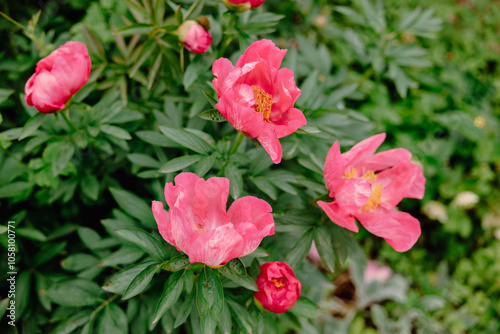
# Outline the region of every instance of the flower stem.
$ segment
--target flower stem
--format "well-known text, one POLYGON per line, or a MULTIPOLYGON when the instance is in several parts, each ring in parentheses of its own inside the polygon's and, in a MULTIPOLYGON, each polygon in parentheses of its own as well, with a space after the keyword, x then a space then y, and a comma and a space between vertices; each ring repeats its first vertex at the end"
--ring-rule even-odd
POLYGON ((180 51, 180 61, 181 73, 184 73, 185 64, 184 63, 184 46, 181 46, 180 51))
POLYGON ((80 131, 71 121, 67 115, 66 114, 64 109, 61 113, 62 115, 62 116, 68 125, 76 132, 80 132, 80 131))
POLYGON ((92 318, 103 308, 108 305, 120 295, 116 294, 105 301, 100 305, 91 313, 90 318, 92 318))
POLYGON ((243 132, 239 132, 237 138, 236 142, 229 152, 229 156, 233 155, 238 149, 242 141, 244 136, 243 132))

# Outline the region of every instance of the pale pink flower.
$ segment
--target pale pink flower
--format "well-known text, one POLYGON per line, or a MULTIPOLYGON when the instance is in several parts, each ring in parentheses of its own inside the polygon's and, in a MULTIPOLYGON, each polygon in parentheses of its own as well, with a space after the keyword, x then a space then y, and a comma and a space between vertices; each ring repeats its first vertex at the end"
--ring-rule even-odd
POLYGON ((165 187, 165 199, 170 209, 168 213, 164 210, 162 202, 153 201, 152 206, 153 214, 158 225, 159 232, 166 241, 188 255, 191 263, 199 262, 214 267, 221 266, 232 259, 250 254, 258 247, 264 237, 274 234, 274 223, 271 206, 265 201, 252 196, 243 197, 234 201, 226 213, 226 205, 229 188, 229 179, 221 177, 213 177, 205 180, 192 173, 181 173, 175 177, 175 184, 167 183, 165 187))
POLYGON ((253 43, 238 60, 235 67, 227 58, 221 58, 215 61, 212 69, 215 76, 213 84, 219 98, 218 102, 215 106, 223 116, 238 130, 244 133, 251 138, 256 138, 269 154, 274 163, 279 163, 282 158, 282 149, 279 139, 289 135, 307 123, 304 114, 298 109, 293 106, 300 94, 300 90, 296 86, 293 72, 286 68, 279 68, 286 51, 278 48, 269 40, 261 40, 253 43))
POLYGON ((210 33, 207 29, 197 22, 192 20, 187 20, 180 25, 178 29, 178 35, 179 39, 185 46, 188 51, 195 53, 205 53, 212 44, 212 37, 210 33))
POLYGON ((299 280, 297 280, 292 268, 284 262, 266 262, 259 267, 261 271, 257 278, 256 283, 259 291, 254 292, 255 299, 266 309, 275 313, 283 313, 290 309, 300 297, 301 293, 301 284, 299 280))
POLYGON ((387 282, 392 275, 392 269, 387 266, 379 266, 377 262, 372 260, 367 261, 367 266, 364 272, 364 276, 363 280, 365 284, 367 284, 374 281, 378 281, 383 284, 387 282))
POLYGON ((46 114, 51 113, 64 109, 66 104, 74 94, 80 90, 85 84, 89 77, 91 69, 91 61, 86 46, 80 42, 70 41, 64 44, 37 63, 35 72, 26 83, 25 88, 25 98, 26 102, 29 106, 33 106, 39 111, 46 114))
POLYGON ((324 176, 330 197, 335 200, 329 203, 318 201, 319 205, 335 224, 358 233, 358 227, 355 222, 355 218, 372 234, 382 237, 397 251, 401 252, 409 250, 416 242, 421 233, 419 221, 408 213, 395 210, 396 205, 404 198, 413 198, 422 199, 424 194, 425 178, 420 167, 415 163, 410 161, 411 153, 405 149, 398 148, 374 154, 385 138, 385 132, 366 139, 355 145, 347 152, 341 154, 338 142, 334 143, 325 159, 324 176))

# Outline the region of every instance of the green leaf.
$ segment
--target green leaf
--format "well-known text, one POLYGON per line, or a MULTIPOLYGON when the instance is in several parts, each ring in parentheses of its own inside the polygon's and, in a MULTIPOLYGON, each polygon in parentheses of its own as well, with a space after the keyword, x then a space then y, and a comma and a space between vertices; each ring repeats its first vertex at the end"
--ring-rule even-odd
POLYGON ((170 173, 178 171, 183 169, 197 162, 205 156, 202 155, 189 155, 185 156, 182 156, 171 160, 166 163, 159 169, 159 173, 170 173))
POLYGON ((54 303, 64 306, 77 307, 98 304, 100 301, 102 291, 96 283, 82 279, 76 279, 55 283, 48 288, 47 295, 54 303))
POLYGON ((319 254, 323 263, 330 272, 334 272, 335 266, 335 258, 336 260, 333 244, 333 242, 330 229, 324 226, 315 229, 314 237, 314 241, 319 254))
POLYGON ((131 266, 126 268, 115 274, 111 280, 102 287, 103 290, 114 293, 123 294, 136 276, 146 268, 151 265, 158 264, 158 262, 149 260, 131 266))
POLYGON ((209 309, 217 322, 219 320, 223 310, 223 300, 224 302, 223 288, 220 279, 212 268, 205 266, 198 278, 196 301, 200 317, 204 317, 208 313, 209 309))
POLYGON ((120 139, 129 140, 132 138, 130 134, 125 130, 119 127, 111 125, 102 125, 99 127, 101 131, 107 134, 120 139))
POLYGON ((72 143, 68 142, 58 141, 59 142, 50 143, 45 149, 42 155, 44 161, 52 165, 52 174, 54 177, 60 174, 72 158, 75 151, 75 147, 72 143))
POLYGON ((137 34, 147 35, 154 31, 155 27, 149 24, 140 23, 136 23, 136 24, 129 25, 116 30, 116 33, 125 36, 129 36, 137 34))
POLYGON ((152 145, 162 147, 181 147, 177 143, 167 138, 163 135, 157 132, 153 131, 138 131, 134 134, 142 140, 152 145))
POLYGON ((185 130, 172 128, 165 126, 160 126, 160 130, 166 137, 182 146, 192 150, 198 153, 205 154, 212 152, 213 148, 205 141, 201 138, 192 133, 185 130))
POLYGON ((15 288, 16 294, 15 298, 16 312, 16 317, 21 318, 28 305, 29 305, 31 289, 31 279, 32 275, 31 271, 23 271, 16 277, 15 284, 15 288))
POLYGON ((103 312, 100 317, 97 327, 96 333, 119 334, 127 334, 129 329, 127 318, 125 313, 117 304, 111 303, 106 306, 103 312))
POLYGON ((259 190, 260 190, 267 195, 272 199, 276 201, 277 199, 277 188, 265 178, 261 176, 257 176, 259 177, 253 177, 249 179, 255 184, 259 190))
POLYGON ((83 253, 74 253, 69 256, 61 261, 61 267, 68 271, 72 271, 77 272, 98 264, 99 260, 98 258, 92 255, 83 253))
POLYGON ((205 157, 198 161, 198 162, 195 168, 195 172, 199 177, 203 177, 212 167, 216 159, 215 155, 212 154, 212 155, 205 157))
POLYGON ((175 257, 168 261, 163 265, 162 269, 170 271, 177 271, 183 269, 190 264, 189 257, 185 254, 175 257))
POLYGON ((243 189, 243 180, 239 169, 233 164, 230 164, 226 166, 225 173, 225 177, 229 178, 230 184, 230 193, 233 198, 235 200, 239 198, 243 189))
POLYGON ((40 241, 42 242, 47 240, 47 237, 39 230, 32 227, 20 227, 15 230, 17 234, 23 237, 25 237, 32 240, 40 241))
POLYGON ((231 313, 230 309, 227 304, 227 300, 226 302, 225 300, 224 305, 223 313, 218 323, 219 328, 223 334, 231 334, 232 326, 232 322, 231 313))
POLYGON ((210 313, 205 314, 205 316, 201 317, 200 322, 203 334, 215 334, 215 331, 217 323, 212 314, 212 313, 208 312, 210 313))
POLYGON ((160 167, 160 162, 148 155, 139 153, 133 153, 127 155, 128 160, 135 164, 139 166, 145 167, 158 168, 160 167))
POLYGON ((85 174, 80 184, 82 190, 85 195, 94 200, 97 200, 99 192, 100 186, 99 182, 96 176, 91 174, 85 174))
POLYGON ((299 239, 290 251, 287 256, 285 262, 291 266, 291 267, 295 267, 302 262, 308 253, 311 247, 313 239, 313 234, 312 230, 309 230, 300 237, 299 239))
POLYGON ((163 293, 159 300, 155 310, 153 319, 152 323, 150 327, 156 324, 167 311, 170 307, 174 305, 178 299, 182 291, 183 286, 181 278, 184 272, 182 271, 177 271, 172 274, 168 279, 165 285, 163 293))
POLYGON ((10 302, 10 298, 5 298, 0 301, 0 319, 3 319, 3 317, 8 307, 10 302))
POLYGON ((20 182, 14 182, 6 185, 2 187, 0 187, 0 198, 9 198, 22 196, 30 191, 33 186, 34 185, 28 182, 24 182, 18 181, 20 182))
POLYGON ((152 214, 151 207, 146 204, 143 199, 125 190, 116 188, 110 188, 109 189, 114 198, 122 209, 126 212, 140 221, 145 225, 152 227, 157 225, 153 220, 153 216, 152 214))
POLYGON ((227 119, 223 117, 221 113, 216 109, 210 109, 203 112, 198 115, 199 117, 206 120, 220 123, 221 122, 225 122, 228 120, 227 119))
POLYGON ((295 304, 289 311, 300 317, 313 318, 318 318, 322 314, 319 310, 319 309, 318 305, 317 305, 309 299, 303 296, 300 297, 300 298, 295 304))
POLYGON ((194 302, 195 300, 195 293, 191 293, 186 296, 186 297, 177 314, 174 325, 174 328, 176 328, 183 324, 191 313, 191 310, 195 307, 196 307, 194 302))
MULTIPOLYGON (((6 89, 0 88, 0 104, 1 104, 7 100, 15 91, 11 89, 6 89)), ((0 118, 1 120, 1 116, 0 118)))
POLYGON ((43 114, 41 113, 37 113, 29 119, 23 127, 21 133, 18 140, 21 140, 32 135, 41 125, 43 122, 45 118, 43 114))
POLYGON ((236 274, 240 276, 246 276, 247 274, 245 266, 242 261, 238 258, 236 258, 231 260, 225 265, 227 266, 236 274))
POLYGON ((66 334, 72 332, 79 327, 82 326, 90 320, 90 316, 91 312, 90 310, 82 310, 73 315, 67 319, 62 320, 53 331, 54 334, 66 334))
POLYGON ((143 251, 136 247, 131 247, 127 245, 123 245, 120 249, 113 253, 101 259, 98 265, 101 267, 111 266, 118 265, 123 265, 133 263, 139 259, 144 255, 143 251))
POLYGON ((248 333, 252 333, 252 319, 250 315, 246 309, 238 303, 229 298, 226 298, 227 303, 230 308, 234 318, 240 327, 240 328, 244 330, 248 333))
POLYGON ((121 300, 125 300, 137 295, 145 289, 148 285, 157 271, 161 266, 161 264, 152 264, 139 273, 133 280, 123 295, 121 300))
POLYGON ((36 268, 47 262, 64 250, 66 246, 67 242, 63 241, 55 244, 48 244, 43 246, 37 253, 34 257, 32 262, 32 266, 36 268))
POLYGON ((141 229, 137 228, 124 228, 120 229, 117 229, 116 232, 119 236, 135 244, 141 248, 145 252, 155 259, 162 261, 164 261, 170 257, 164 245, 158 240, 149 233, 141 229))
POLYGON ((221 274, 227 278, 243 287, 252 291, 257 291, 259 290, 255 282, 252 278, 246 275, 242 276, 237 274, 226 266, 225 266, 218 269, 221 274))
POLYGON ((295 131, 296 133, 303 134, 312 134, 321 132, 314 124, 308 123, 295 131))

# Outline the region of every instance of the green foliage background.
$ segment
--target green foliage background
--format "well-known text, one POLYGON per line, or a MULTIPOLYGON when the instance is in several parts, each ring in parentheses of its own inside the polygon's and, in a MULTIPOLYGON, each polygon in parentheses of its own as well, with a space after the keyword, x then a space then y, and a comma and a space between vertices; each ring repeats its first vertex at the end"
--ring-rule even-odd
MULTIPOLYGON (((223 332, 296 333, 500 333, 500 139, 499 114, 500 7, 493 1, 324 1, 316 0, 282 1, 267 0, 260 8, 233 16, 218 1, 50 0, 37 3, 29 1, 1 2, 0 10, 29 28, 25 33, 5 18, 0 19, 0 30, 4 39, 0 52, 0 225, 15 220, 18 274, 16 283, 17 327, 13 330, 2 315, 2 328, 23 333, 95 333, 200 332, 201 328, 223 332), (308 203, 326 193, 321 172, 326 152, 336 139, 346 150, 356 142, 380 131, 388 134, 382 150, 401 146, 411 151, 427 177, 424 201, 404 200, 399 207, 421 220, 422 234, 417 244, 407 253, 397 253, 382 240, 362 231, 355 236, 336 227, 308 203), (185 260, 159 237, 150 208, 151 200, 163 200, 163 186, 182 170, 195 172, 202 177, 223 176, 230 178, 232 200, 248 194, 266 199, 274 209, 277 235, 261 244, 263 248, 243 259, 243 275, 200 267, 184 270, 185 260), (288 49, 283 66, 292 69, 302 94, 296 104, 308 118, 307 129, 282 140, 285 161, 275 167, 263 149, 245 138, 236 154, 229 154, 237 135, 230 124, 214 122, 211 64, 222 55, 234 61, 255 39, 272 38, 279 47, 288 49), (88 46, 93 62, 92 75, 86 86, 73 98, 68 114, 79 131, 75 131, 56 115, 43 116, 24 104, 24 86, 38 60, 66 40, 81 40, 88 46), (304 285, 304 298, 291 311, 281 315, 264 314, 254 306, 250 293, 261 262, 287 259, 304 285), (182 49, 173 33, 181 20, 194 19, 206 15, 214 41, 208 53, 194 56, 182 49), (390 266, 395 274, 387 284, 365 284, 362 274, 368 258, 390 266), (196 285, 204 279, 218 281, 225 300, 200 310, 196 285), (325 265, 319 267, 304 259, 314 239, 325 265), (477 202, 462 205, 456 196, 466 190, 478 195, 477 202), (36 26, 27 22, 41 10, 36 26), (221 315, 214 309, 223 304, 221 315)), ((7 234, 2 227, 0 242, 7 254, 7 234)), ((7 287, 7 270, 1 270, 1 287, 7 287)), ((0 312, 7 308, 6 296, 1 292, 0 312)), ((7 266, 7 256, 1 256, 2 269, 7 266)))

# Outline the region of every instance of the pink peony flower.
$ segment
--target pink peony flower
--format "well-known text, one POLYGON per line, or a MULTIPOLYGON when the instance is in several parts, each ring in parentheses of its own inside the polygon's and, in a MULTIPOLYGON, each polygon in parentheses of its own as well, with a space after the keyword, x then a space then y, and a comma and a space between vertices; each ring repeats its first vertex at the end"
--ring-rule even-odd
POLYGON ((421 233, 419 221, 407 213, 395 210, 396 205, 404 198, 413 198, 422 199, 424 194, 425 178, 420 167, 416 164, 410 161, 411 153, 405 149, 399 148, 373 154, 385 139, 385 132, 366 139, 355 145, 347 152, 341 154, 338 142, 334 143, 325 159, 324 176, 330 197, 335 200, 329 203, 318 201, 319 205, 334 223, 357 233, 358 229, 354 219, 356 219, 371 233, 384 238, 395 250, 401 252, 409 250, 416 242, 421 233))
POLYGON ((367 266, 364 272, 364 276, 363 280, 365 284, 375 281, 379 281, 380 283, 385 284, 389 279, 392 275, 392 269, 387 266, 379 266, 377 262, 372 260, 367 261, 367 266))
POLYGON ((278 48, 269 40, 260 40, 252 44, 238 60, 235 67, 227 58, 221 58, 215 61, 212 69, 214 74, 213 84, 220 100, 215 106, 220 112, 237 130, 241 131, 251 138, 256 138, 269 154, 274 163, 280 163, 282 156, 282 148, 278 139, 289 135, 307 123, 303 114, 300 110, 293 107, 295 102, 300 95, 300 91, 296 86, 293 72, 286 68, 279 68, 286 51, 278 48))
POLYGON ((80 42, 70 41, 64 44, 37 63, 35 73, 30 77, 25 86, 25 97, 26 103, 30 106, 34 106, 39 111, 46 114, 51 113, 64 109, 66 104, 74 94, 80 90, 85 84, 89 77, 91 69, 91 63, 86 46, 80 42))
POLYGON ((226 6, 227 8, 241 12, 254 8, 261 6, 264 2, 266 0, 223 0, 223 2, 226 6))
POLYGON ((188 255, 191 263, 200 262, 212 267, 218 267, 235 258, 251 254, 258 246, 264 237, 274 234, 274 221, 271 206, 265 201, 252 196, 243 197, 234 201, 226 213, 226 203, 229 190, 229 179, 221 177, 213 177, 205 180, 192 173, 181 173, 175 177, 175 184, 167 183, 165 187, 165 199, 170 209, 169 213, 164 210, 162 202, 153 201, 152 210, 160 233, 166 241, 188 255))
POLYGON ((195 53, 205 53, 212 44, 212 37, 210 33, 207 29, 197 22, 192 20, 187 20, 180 25, 178 29, 178 35, 179 39, 185 46, 188 51, 195 53))
POLYGON ((295 275, 291 267, 284 262, 266 262, 259 267, 261 271, 257 278, 256 283, 259 289, 259 291, 254 292, 255 299, 266 309, 275 313, 283 313, 290 309, 300 297, 301 291, 301 285, 300 281, 296 279, 295 275))

